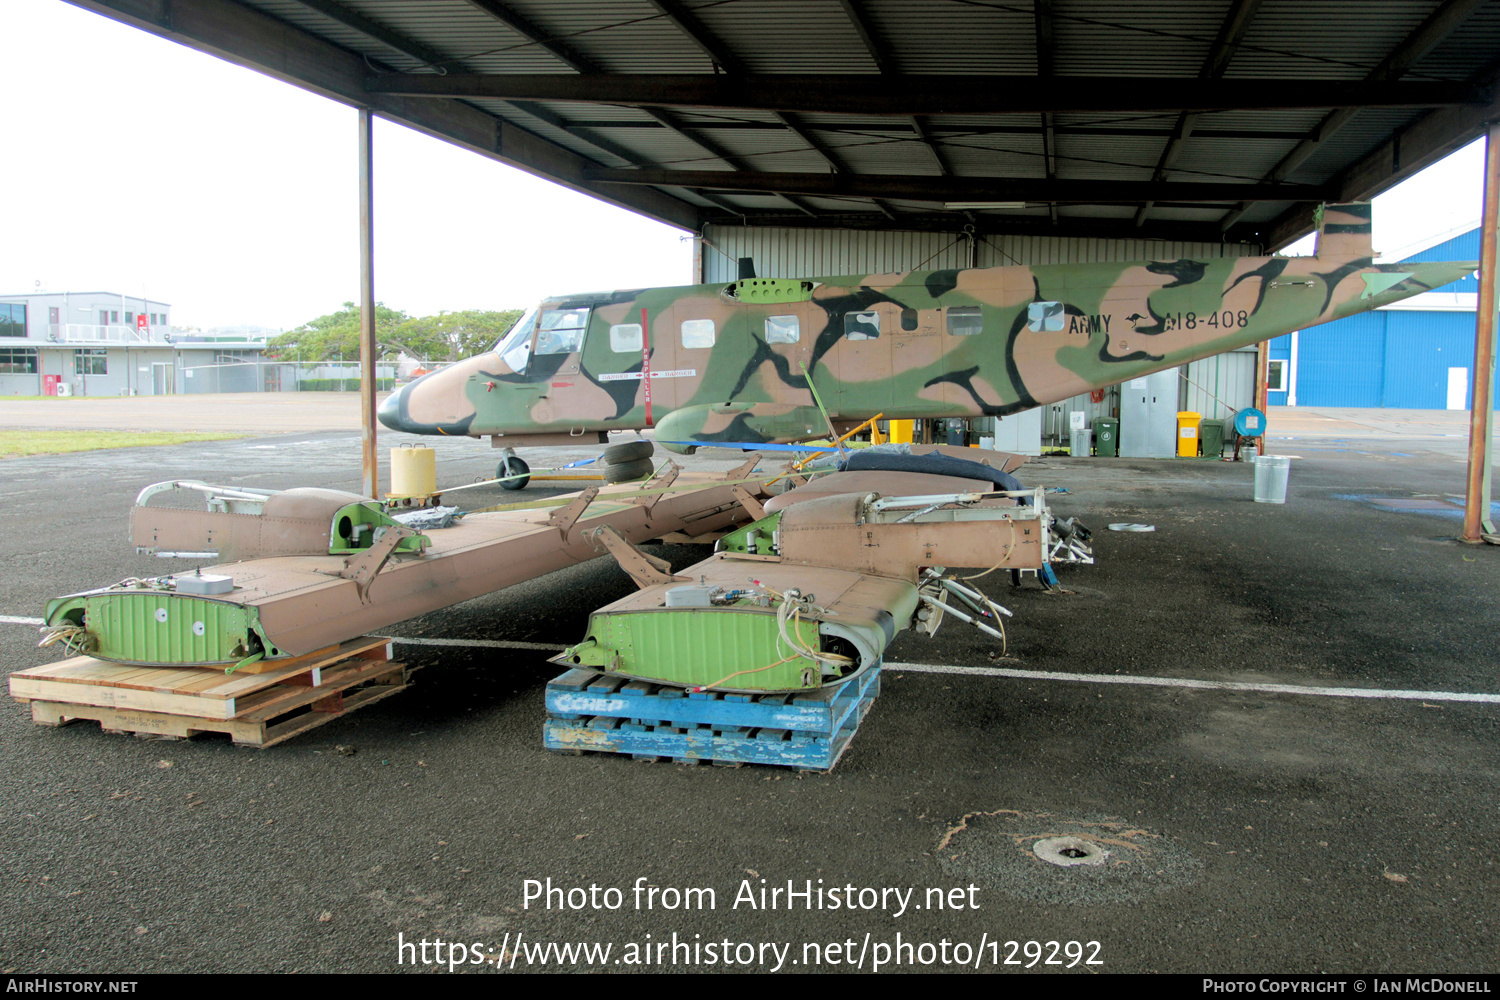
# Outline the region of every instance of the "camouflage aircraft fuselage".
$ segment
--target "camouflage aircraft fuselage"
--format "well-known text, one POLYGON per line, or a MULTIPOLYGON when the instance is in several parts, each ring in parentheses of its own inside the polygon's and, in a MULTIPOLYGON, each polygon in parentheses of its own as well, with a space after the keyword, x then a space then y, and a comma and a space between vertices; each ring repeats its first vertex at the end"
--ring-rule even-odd
POLYGON ((385 425, 413 433, 496 437, 497 445, 600 439, 599 432, 655 427, 658 442, 768 442, 804 439, 827 432, 809 388, 810 380, 835 423, 844 426, 881 413, 890 418, 1004 415, 1388 304, 1451 282, 1477 267, 1473 262, 1377 264, 1369 257, 1368 215, 1361 235, 1344 241, 1325 235, 1318 258, 1254 257, 998 267, 789 280, 761 279, 547 299, 492 351, 429 374, 392 395, 380 410, 385 425))

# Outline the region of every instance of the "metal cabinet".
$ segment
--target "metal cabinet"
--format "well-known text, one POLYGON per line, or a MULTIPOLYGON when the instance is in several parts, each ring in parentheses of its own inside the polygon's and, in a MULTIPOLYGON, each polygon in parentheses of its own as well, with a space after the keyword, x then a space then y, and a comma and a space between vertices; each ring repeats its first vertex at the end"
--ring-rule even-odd
POLYGON ((1146 376, 1128 380, 1120 386, 1120 404, 1119 453, 1121 457, 1169 458, 1176 454, 1176 424, 1178 408, 1178 369, 1172 368, 1146 376))

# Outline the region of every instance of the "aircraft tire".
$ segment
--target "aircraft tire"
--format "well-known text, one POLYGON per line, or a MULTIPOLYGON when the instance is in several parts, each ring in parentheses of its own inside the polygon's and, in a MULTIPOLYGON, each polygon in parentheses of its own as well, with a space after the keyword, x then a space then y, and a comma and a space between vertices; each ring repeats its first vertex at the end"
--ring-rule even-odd
POLYGON ((523 475, 529 473, 529 465, 523 460, 517 457, 509 457, 501 461, 497 469, 497 476, 501 478, 518 475, 522 475, 525 477, 518 479, 513 479, 500 483, 502 489, 513 491, 524 489, 529 482, 529 477, 523 475))
POLYGON ((648 477, 654 470, 653 462, 648 458, 642 458, 634 461, 611 465, 606 465, 603 471, 603 475, 605 482, 610 484, 635 481, 648 477))
POLYGON ((654 445, 651 441, 641 440, 632 440, 609 446, 603 451, 603 460, 606 465, 618 465, 638 460, 651 458, 654 453, 654 445))

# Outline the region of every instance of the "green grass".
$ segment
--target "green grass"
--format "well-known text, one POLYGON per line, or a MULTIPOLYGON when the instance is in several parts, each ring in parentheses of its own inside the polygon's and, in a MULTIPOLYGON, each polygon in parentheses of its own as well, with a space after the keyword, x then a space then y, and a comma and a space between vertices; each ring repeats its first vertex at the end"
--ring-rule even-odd
POLYGON ((252 436, 247 434, 202 432, 60 431, 40 431, 14 430, 0 432, 0 458, 69 453, 83 451, 130 447, 172 445, 192 442, 235 439, 252 436))

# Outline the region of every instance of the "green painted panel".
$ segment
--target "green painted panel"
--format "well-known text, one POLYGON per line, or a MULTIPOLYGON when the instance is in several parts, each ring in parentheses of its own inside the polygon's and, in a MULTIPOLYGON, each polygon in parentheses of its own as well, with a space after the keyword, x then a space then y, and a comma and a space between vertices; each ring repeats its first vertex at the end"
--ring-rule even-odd
MULTIPOLYGON (((250 607, 164 593, 119 593, 91 595, 82 598, 83 624, 98 646, 90 653, 105 659, 139 663, 187 664, 225 663, 238 661, 262 645, 258 637, 258 614, 250 607)), ((268 655, 275 655, 274 649, 267 648, 268 655)))
POLYGON ((755 278, 741 280, 728 286, 727 293, 742 302, 753 303, 776 303, 806 301, 811 300, 815 286, 813 282, 798 279, 755 278))
POLYGON ((771 553, 771 546, 774 534, 778 527, 782 512, 777 512, 743 527, 722 537, 716 545, 716 550, 743 554, 748 553, 766 555, 771 553))
MULTIPOLYGON (((365 550, 373 544, 375 530, 382 527, 400 527, 400 523, 386 514, 378 504, 371 502, 362 502, 347 505, 335 512, 330 537, 330 555, 345 555, 365 550)), ((396 552, 420 552, 430 541, 425 535, 415 534, 401 540, 396 547, 396 552)))
MULTIPOLYGON (((595 614, 591 617, 589 639, 567 651, 577 665, 599 667, 613 672, 692 685, 713 685, 770 690, 790 690, 816 686, 820 681, 817 665, 802 655, 771 667, 792 652, 780 639, 775 612, 729 608, 696 608, 595 614)), ((801 643, 815 649, 819 641, 817 622, 798 622, 796 635, 801 643)))

